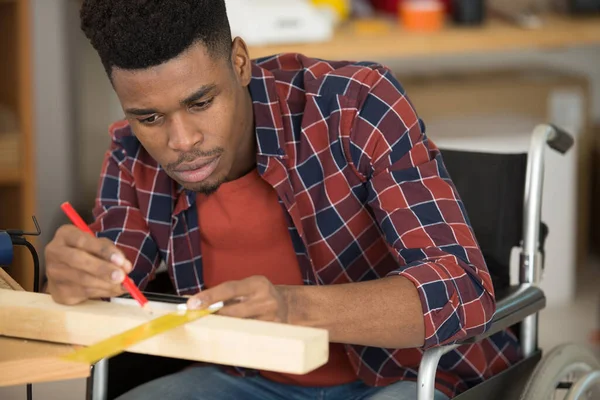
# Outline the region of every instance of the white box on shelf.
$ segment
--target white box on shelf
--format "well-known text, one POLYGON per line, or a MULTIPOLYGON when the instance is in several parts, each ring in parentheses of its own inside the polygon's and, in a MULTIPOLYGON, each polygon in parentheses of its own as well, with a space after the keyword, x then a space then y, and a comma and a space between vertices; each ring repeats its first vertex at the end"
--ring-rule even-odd
POLYGON ((226 0, 226 6, 233 37, 239 36, 249 45, 255 46, 290 43, 304 43, 330 40, 333 34, 334 22, 328 14, 304 0, 226 0))

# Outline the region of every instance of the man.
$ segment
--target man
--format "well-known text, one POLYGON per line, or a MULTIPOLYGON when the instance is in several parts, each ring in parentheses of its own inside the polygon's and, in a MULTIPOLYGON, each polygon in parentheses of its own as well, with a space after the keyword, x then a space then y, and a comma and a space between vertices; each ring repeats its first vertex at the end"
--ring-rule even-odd
MULTIPOLYGON (((427 348, 460 340, 484 332, 495 310, 492 282, 458 196, 434 144, 426 137, 424 127, 392 73, 380 64, 324 61, 297 54, 284 54, 252 61, 242 38, 232 40, 223 0, 86 0, 81 11, 82 28, 99 55, 127 117, 111 126, 112 144, 105 157, 92 226, 98 237, 87 236, 69 225, 61 228, 46 250, 49 291, 59 304, 76 304, 87 299, 115 296, 124 293, 121 283, 126 272, 142 289, 154 278, 161 263, 166 264, 175 293, 191 296, 187 305, 192 309, 225 300, 221 315, 327 328, 332 342, 328 364, 303 377, 269 372, 231 374, 217 367, 197 366, 145 384, 124 395, 123 399, 270 399, 274 398, 403 399, 416 398, 416 375, 422 353, 427 348)), ((500 371, 518 359, 516 340, 504 331, 479 344, 462 347, 444 356, 439 365, 436 399, 446 399, 500 371)))

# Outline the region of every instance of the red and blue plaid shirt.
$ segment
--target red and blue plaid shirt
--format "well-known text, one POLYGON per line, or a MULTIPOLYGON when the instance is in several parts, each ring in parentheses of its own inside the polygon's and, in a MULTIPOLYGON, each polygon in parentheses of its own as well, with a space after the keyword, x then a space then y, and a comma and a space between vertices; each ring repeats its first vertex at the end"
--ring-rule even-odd
MULTIPOLYGON (((289 222, 289 232, 306 285, 326 285, 377 279, 392 275, 404 276, 415 284, 421 299, 425 324, 424 348, 399 350, 351 345, 346 346, 350 360, 359 378, 371 385, 381 386, 403 379, 415 379, 424 349, 461 340, 486 331, 495 310, 494 292, 491 279, 460 199, 445 168, 439 151, 425 134, 425 129, 400 84, 389 70, 374 62, 327 62, 293 53, 254 60, 249 89, 253 103, 257 144, 257 167, 260 174, 276 191, 289 222)), ((195 193, 186 191, 168 176, 137 140, 126 120, 111 125, 112 145, 105 157, 92 226, 98 235, 112 239, 135 265, 131 278, 143 289, 162 262, 166 265, 176 292, 181 295, 189 295, 205 289, 195 193)), ((510 332, 504 331, 476 344, 462 346, 443 356, 439 364, 436 387, 451 397, 501 371, 519 359, 518 342, 510 332)))

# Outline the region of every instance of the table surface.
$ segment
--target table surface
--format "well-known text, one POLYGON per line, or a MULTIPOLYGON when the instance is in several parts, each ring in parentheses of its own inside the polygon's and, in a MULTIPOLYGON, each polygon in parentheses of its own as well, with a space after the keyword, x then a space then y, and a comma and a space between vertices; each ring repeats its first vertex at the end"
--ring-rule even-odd
MULTIPOLYGON (((79 378, 85 378, 89 376, 90 369, 88 365, 60 361, 57 356, 73 351, 73 346, 5 337, 0 337, 0 386, 23 385, 29 383, 36 383, 79 378)), ((4 270, 0 267, 0 290, 24 290, 4 270)))

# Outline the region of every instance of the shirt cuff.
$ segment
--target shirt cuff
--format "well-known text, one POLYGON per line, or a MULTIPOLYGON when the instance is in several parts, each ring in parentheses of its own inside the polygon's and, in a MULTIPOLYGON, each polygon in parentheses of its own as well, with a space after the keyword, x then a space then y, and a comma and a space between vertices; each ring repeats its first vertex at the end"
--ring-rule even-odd
MULTIPOLYGON (((463 308, 461 306, 461 300, 454 277, 449 274, 448 269, 455 269, 460 268, 463 275, 467 274, 464 270, 455 264, 451 266, 444 261, 432 262, 423 261, 414 263, 388 273, 388 276, 401 276, 410 280, 415 286, 421 301, 424 319, 425 337, 423 349, 451 343, 465 336, 463 308)), ((470 280, 466 275, 463 279, 470 280)))

